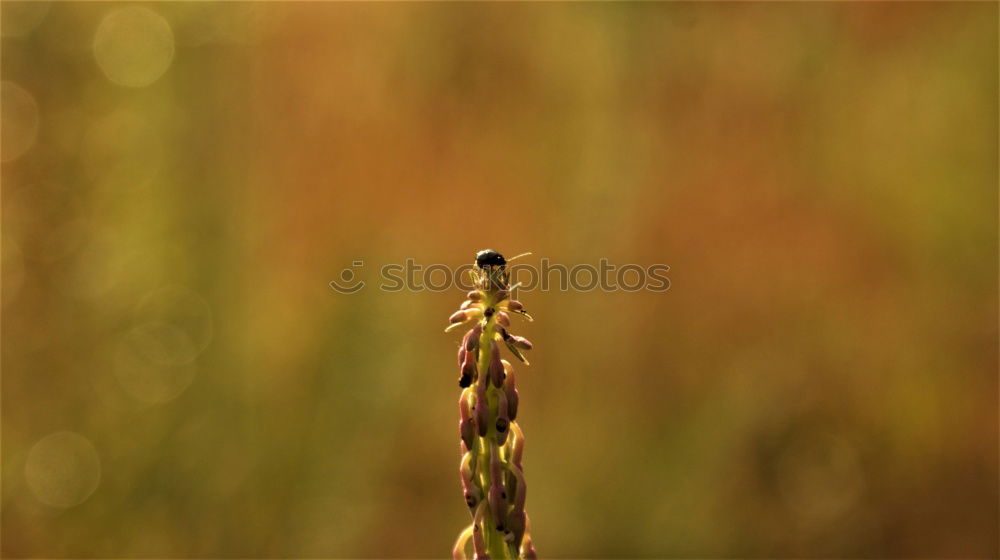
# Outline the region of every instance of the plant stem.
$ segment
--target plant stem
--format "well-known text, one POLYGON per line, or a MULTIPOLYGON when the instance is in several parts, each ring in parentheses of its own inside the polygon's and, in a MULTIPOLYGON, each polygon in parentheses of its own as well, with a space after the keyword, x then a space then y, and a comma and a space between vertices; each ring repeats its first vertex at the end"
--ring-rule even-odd
MULTIPOLYGON (((496 393, 497 389, 487 382, 487 404, 490 408, 488 430, 486 436, 480 438, 480 449, 484 451, 480 458, 484 477, 483 488, 489 488, 491 483, 491 476, 489 467, 493 453, 500 454, 500 448, 495 444, 497 435, 495 425, 498 414, 496 393)), ((491 514, 487 508, 485 519, 484 535, 491 558, 498 559, 511 559, 510 551, 504 540, 504 534, 497 530, 491 514)), ((494 323, 490 321, 482 331, 479 342, 480 353, 477 366, 481 376, 485 375, 489 367, 491 355, 489 349, 495 335, 494 323)))

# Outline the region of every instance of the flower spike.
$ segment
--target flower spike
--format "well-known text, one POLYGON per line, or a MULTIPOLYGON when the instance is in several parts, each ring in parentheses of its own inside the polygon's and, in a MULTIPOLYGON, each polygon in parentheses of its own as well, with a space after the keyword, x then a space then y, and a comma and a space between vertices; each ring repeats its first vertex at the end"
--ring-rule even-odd
POLYGON ((495 250, 487 249, 477 253, 474 268, 469 274, 475 288, 468 293, 460 309, 450 316, 447 332, 463 327, 468 329, 458 349, 459 384, 464 389, 460 400, 461 480, 465 501, 470 511, 471 523, 460 535, 452 551, 453 558, 468 558, 466 550, 471 540, 474 559, 527 559, 536 555, 524 506, 526 490, 522 464, 524 447, 524 435, 516 421, 519 403, 513 368, 500 355, 500 341, 518 359, 527 365, 523 352, 532 350, 533 344, 523 337, 509 333, 511 313, 532 320, 514 292, 518 285, 510 286, 507 262, 531 253, 508 259, 495 250))

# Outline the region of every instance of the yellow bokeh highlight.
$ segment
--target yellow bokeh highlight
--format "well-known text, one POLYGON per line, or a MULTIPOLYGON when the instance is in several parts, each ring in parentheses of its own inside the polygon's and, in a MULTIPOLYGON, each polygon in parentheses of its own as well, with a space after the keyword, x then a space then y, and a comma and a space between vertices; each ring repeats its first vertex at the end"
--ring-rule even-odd
POLYGON ((86 438, 74 432, 62 431, 48 435, 37 442, 30 450, 25 465, 25 478, 30 489, 36 498, 45 505, 60 508, 67 508, 80 504, 92 495, 98 486, 101 478, 101 466, 99 456, 92 443, 86 438))
POLYGON ((128 7, 113 11, 102 20, 95 35, 93 49, 97 63, 108 79, 119 85, 131 87, 145 87, 157 81, 168 69, 173 59, 175 48, 174 36, 169 24, 163 17, 148 9, 139 7, 128 7))

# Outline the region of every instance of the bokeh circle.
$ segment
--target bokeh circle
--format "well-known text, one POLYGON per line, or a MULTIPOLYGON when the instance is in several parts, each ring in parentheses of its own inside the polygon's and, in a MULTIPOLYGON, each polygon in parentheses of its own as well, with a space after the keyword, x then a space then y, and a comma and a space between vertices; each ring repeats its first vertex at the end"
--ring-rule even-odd
POLYGON ((118 9, 112 12, 103 19, 96 32, 93 45, 94 54, 98 65, 110 81, 117 84, 130 87, 142 87, 150 85, 160 78, 168 69, 174 56, 175 44, 173 33, 169 24, 163 17, 149 9, 135 6, 118 9))
POLYGON ((60 431, 49 435, 36 442, 29 452, 25 465, 25 474, 27 485, 38 500, 46 505, 59 508, 68 508, 79 504, 86 500, 98 487, 101 476, 101 466, 99 456, 92 443, 86 438, 74 432, 60 431))

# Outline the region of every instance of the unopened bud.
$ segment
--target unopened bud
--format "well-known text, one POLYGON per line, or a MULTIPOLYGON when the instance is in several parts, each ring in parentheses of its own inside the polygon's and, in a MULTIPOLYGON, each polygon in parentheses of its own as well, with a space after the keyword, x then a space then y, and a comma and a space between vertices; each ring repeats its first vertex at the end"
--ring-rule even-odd
POLYGON ((463 340, 463 346, 466 351, 471 352, 477 348, 482 328, 481 323, 478 323, 467 332, 463 340))
POLYGON ((467 320, 467 315, 466 310, 460 310, 453 313, 449 318, 449 323, 455 324, 457 323, 461 323, 467 320))
POLYGON ((496 433, 495 440, 498 446, 503 446, 506 442, 509 437, 509 422, 505 419, 498 419, 496 423, 497 432, 496 433))
POLYGON ((504 383, 503 390, 507 405, 507 416, 510 421, 514 421, 517 416, 519 401, 519 394, 516 388, 516 380, 513 369, 508 362, 504 361, 504 365, 506 374, 506 378, 504 383))
POLYGON ((460 347, 458 353, 458 360, 460 371, 459 386, 463 388, 469 387, 473 380, 474 368, 471 372, 465 368, 465 363, 466 353, 465 349, 460 347))
POLYGON ((508 436, 509 420, 507 416, 507 405, 506 398, 503 392, 498 392, 498 416, 495 425, 497 436, 496 440, 498 445, 504 445, 508 436))
POLYGON ((506 529, 507 496, 502 483, 502 474, 497 451, 495 450, 491 458, 491 482, 488 494, 488 499, 491 513, 497 530, 502 532, 506 529))
POLYGON ((501 360, 498 346, 496 341, 491 341, 491 352, 489 368, 489 375, 493 386, 498 388, 502 386, 504 381, 505 375, 504 369, 501 360))
POLYGON ((466 352, 461 368, 461 374, 463 379, 467 377, 471 381, 475 378, 477 373, 475 360, 472 352, 466 352))
POLYGON ((521 469, 514 465, 510 465, 509 471, 516 482, 513 486, 514 488, 513 511, 524 511, 524 507, 526 498, 526 483, 521 469))
POLYGON ((504 484, 507 491, 508 496, 512 495, 516 497, 517 493, 517 480, 514 474, 511 469, 511 465, 508 464, 508 470, 504 474, 504 484))
POLYGON ((460 430, 461 438, 466 449, 471 451, 473 448, 476 429, 474 420, 470 418, 460 421, 460 430))
POLYGON ((481 505, 477 510, 473 523, 473 543, 475 555, 475 560, 488 560, 489 556, 487 552, 482 524, 483 512, 483 506, 481 505))
POLYGON ((479 290, 474 290, 467 293, 467 299, 473 301, 480 301, 482 298, 482 294, 479 290))
POLYGON ((512 535, 512 541, 515 547, 519 548, 525 533, 525 513, 522 509, 521 511, 513 510, 508 517, 508 530, 512 535))
POLYGON ((466 310, 473 309, 480 310, 482 304, 480 302, 471 300, 463 301, 459 308, 461 310, 466 310))
POLYGON ((498 392, 498 415, 496 428, 498 432, 506 432, 509 425, 508 409, 505 394, 502 392, 498 392), (501 422, 503 423, 501 428, 501 422))
POLYGON ((502 312, 497 312, 496 316, 496 320, 498 324, 506 328, 510 326, 510 321, 509 314, 501 311, 502 312))
POLYGON ((491 484, 488 497, 490 508, 496 530, 503 532, 506 527, 506 521, 507 505, 502 485, 498 480, 491 484))
POLYGON ((486 390, 484 385, 480 384, 476 396, 475 415, 479 437, 485 437, 488 431, 489 415, 489 407, 486 390))
POLYGON ((468 391, 463 391, 462 395, 459 401, 460 411, 460 432, 461 438, 466 450, 470 452, 473 448, 475 435, 475 424, 471 414, 470 405, 468 395, 468 391))
POLYGON ((514 335, 510 335, 510 341, 513 345, 519 349, 524 350, 531 350, 533 346, 531 342, 526 338, 514 335))
POLYGON ((470 410, 469 395, 469 391, 463 391, 459 399, 460 419, 463 420, 469 419, 471 417, 470 410))
POLYGON ((515 389, 505 389, 507 400, 508 419, 512 422, 516 420, 519 404, 519 392, 515 389))
POLYGON ((470 509, 474 509, 482 500, 483 496, 482 491, 471 479, 467 480, 463 479, 462 483, 465 502, 470 509))
POLYGON ((474 483, 474 474, 471 465, 471 453, 466 453, 463 457, 460 468, 460 471, 465 499, 467 504, 470 509, 476 507, 482 498, 482 490, 474 483))
POLYGON ((510 300, 508 303, 508 309, 513 312, 520 312, 524 310, 524 306, 520 301, 516 300, 510 300))
POLYGON ((523 433, 517 423, 511 423, 511 430, 514 436, 511 452, 511 463, 518 468, 522 470, 522 461, 524 450, 524 438, 523 433))

